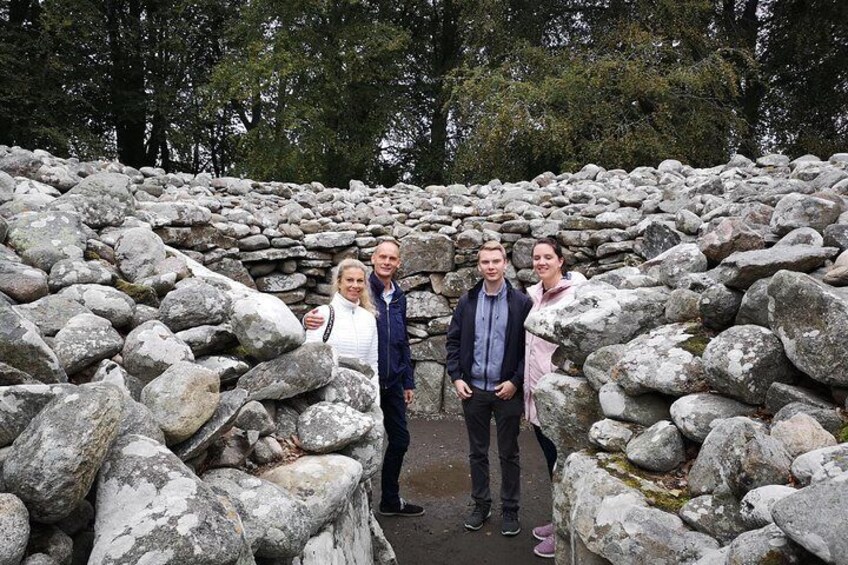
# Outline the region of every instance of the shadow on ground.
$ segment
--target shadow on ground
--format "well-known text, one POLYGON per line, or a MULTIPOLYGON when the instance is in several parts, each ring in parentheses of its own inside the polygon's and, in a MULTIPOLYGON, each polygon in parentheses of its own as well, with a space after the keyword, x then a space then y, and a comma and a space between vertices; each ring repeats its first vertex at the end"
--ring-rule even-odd
MULTIPOLYGON (((499 500, 500 472, 495 441, 494 424, 491 430, 492 444, 490 452, 491 486, 494 503, 492 519, 478 532, 468 532, 462 526, 465 516, 471 510, 470 481, 467 456, 468 446, 464 422, 458 417, 425 418, 412 416, 409 423, 411 444, 405 460, 401 480, 401 496, 426 508, 426 515, 417 518, 377 517, 396 553, 399 565, 464 564, 510 565, 554 563, 552 559, 542 559, 533 555, 532 550, 537 542, 532 536, 531 528, 550 520, 550 484, 542 454, 531 429, 523 429, 519 438, 522 470, 522 486, 520 517, 522 532, 509 539, 500 534, 500 507, 499 500)), ((374 504, 379 504, 379 478, 374 481, 374 504)))

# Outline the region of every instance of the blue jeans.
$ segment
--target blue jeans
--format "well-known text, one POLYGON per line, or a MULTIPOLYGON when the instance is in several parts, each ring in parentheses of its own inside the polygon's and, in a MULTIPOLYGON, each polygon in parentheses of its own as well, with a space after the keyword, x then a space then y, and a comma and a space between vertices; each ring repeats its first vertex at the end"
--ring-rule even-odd
POLYGON ((410 441, 410 437, 407 427, 406 408, 402 383, 399 381, 388 388, 380 387, 380 399, 383 415, 387 441, 387 447, 384 457, 381 475, 381 506, 390 509, 398 509, 400 505, 399 488, 399 478, 404 457, 407 451, 410 441))

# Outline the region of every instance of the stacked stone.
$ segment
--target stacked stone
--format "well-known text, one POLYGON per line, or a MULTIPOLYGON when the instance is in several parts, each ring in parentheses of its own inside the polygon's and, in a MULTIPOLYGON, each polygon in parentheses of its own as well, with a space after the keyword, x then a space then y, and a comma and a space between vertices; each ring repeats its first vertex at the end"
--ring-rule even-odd
POLYGON ((543 376, 536 396, 541 426, 559 447, 561 468, 555 487, 554 513, 558 528, 558 563, 846 563, 848 552, 844 525, 848 519, 848 430, 846 414, 848 343, 845 339, 848 302, 842 275, 848 255, 846 199, 848 192, 848 155, 840 154, 824 162, 809 156, 792 161, 779 155, 762 158, 756 165, 785 174, 785 179, 754 177, 739 183, 717 182, 703 198, 689 198, 677 212, 674 226, 661 224, 681 233, 681 242, 640 264, 600 274, 577 290, 574 303, 530 315, 527 330, 559 344, 556 359, 563 372, 543 376))
POLYGON ((167 246, 143 219, 170 213, 169 225, 209 221, 211 210, 198 204, 177 202, 157 208, 136 196, 158 187, 147 177, 138 185, 115 164, 101 166, 56 160, 43 152, 0 150, 0 223, 0 530, 0 563, 55 564, 259 564, 391 563, 394 555, 372 515, 366 490, 381 461, 383 442, 382 416, 365 365, 337 357, 327 344, 304 344, 303 326, 282 301, 215 273, 167 246))

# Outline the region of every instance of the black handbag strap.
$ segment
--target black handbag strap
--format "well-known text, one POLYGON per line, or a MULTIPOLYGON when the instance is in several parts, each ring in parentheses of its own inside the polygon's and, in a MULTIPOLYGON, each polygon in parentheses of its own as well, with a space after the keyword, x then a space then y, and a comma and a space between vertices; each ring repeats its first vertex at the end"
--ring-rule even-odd
POLYGON ((328 305, 329 313, 328 322, 323 335, 323 342, 326 343, 330 336, 333 329, 334 324, 335 314, 334 309, 332 305, 328 305))

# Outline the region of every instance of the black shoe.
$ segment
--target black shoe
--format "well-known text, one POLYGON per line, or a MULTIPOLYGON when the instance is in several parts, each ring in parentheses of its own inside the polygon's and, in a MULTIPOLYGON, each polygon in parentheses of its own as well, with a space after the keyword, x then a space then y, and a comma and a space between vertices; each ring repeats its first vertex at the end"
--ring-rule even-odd
POLYGON ((464 526, 467 530, 476 531, 480 529, 484 523, 488 520, 491 515, 491 511, 490 507, 482 504, 475 504, 474 509, 465 521, 464 526))
POLYGON ((505 536, 514 536, 519 534, 521 530, 517 511, 513 510, 504 510, 502 517, 502 526, 501 533, 505 536))
POLYGON ((422 516, 425 512, 423 507, 408 503, 401 498, 400 503, 398 507, 391 507, 385 506, 381 503, 378 510, 378 513, 383 516, 390 516, 413 517, 422 516))

